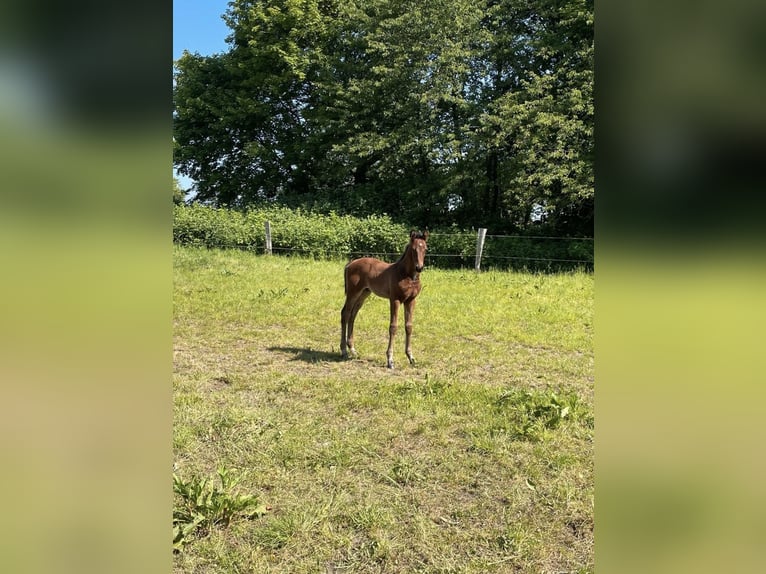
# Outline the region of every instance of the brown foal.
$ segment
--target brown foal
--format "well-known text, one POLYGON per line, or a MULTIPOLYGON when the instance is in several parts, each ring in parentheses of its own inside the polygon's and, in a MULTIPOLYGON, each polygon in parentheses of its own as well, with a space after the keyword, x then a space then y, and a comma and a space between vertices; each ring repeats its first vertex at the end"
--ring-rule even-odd
POLYGON ((389 338, 387 353, 387 368, 393 368, 393 346, 397 327, 399 306, 404 303, 405 313, 405 328, 406 336, 405 351, 410 363, 414 362, 411 350, 411 339, 415 301, 422 288, 419 277, 424 265, 424 259, 427 248, 428 230, 423 233, 412 231, 410 235, 410 241, 401 257, 394 263, 387 263, 374 258, 361 258, 350 262, 345 268, 344 275, 346 300, 341 312, 341 351, 343 358, 347 358, 349 354, 356 355, 354 347, 354 323, 359 310, 371 292, 390 301, 390 315, 389 338))

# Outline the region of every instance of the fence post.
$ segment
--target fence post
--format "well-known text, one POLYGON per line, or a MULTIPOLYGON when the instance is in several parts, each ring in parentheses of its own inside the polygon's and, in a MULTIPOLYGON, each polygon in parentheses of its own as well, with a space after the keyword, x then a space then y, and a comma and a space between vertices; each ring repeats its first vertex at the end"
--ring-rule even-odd
POLYGON ((271 255, 272 253, 272 245, 271 230, 270 221, 266 220, 265 223, 265 238, 266 242, 265 247, 265 253, 271 255))
POLYGON ((476 248, 475 271, 480 273, 480 265, 484 243, 487 230, 486 228, 479 228, 477 238, 476 248))

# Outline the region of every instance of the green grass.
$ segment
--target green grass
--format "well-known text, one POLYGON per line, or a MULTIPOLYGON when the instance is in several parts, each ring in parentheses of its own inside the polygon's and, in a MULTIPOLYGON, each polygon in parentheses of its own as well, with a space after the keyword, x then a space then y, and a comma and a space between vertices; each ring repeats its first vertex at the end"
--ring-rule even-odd
POLYGON ((405 358, 403 327, 396 340, 394 372, 385 368, 389 303, 372 296, 358 315, 356 334, 358 358, 341 362, 339 348, 344 262, 261 256, 243 252, 174 247, 174 456, 178 473, 185 477, 213 477, 221 465, 239 473, 238 492, 251 494, 271 510, 264 516, 213 527, 174 555, 175 572, 431 572, 593 572, 593 275, 580 272, 548 275, 426 269, 414 321, 413 350, 417 363, 411 367, 405 358))

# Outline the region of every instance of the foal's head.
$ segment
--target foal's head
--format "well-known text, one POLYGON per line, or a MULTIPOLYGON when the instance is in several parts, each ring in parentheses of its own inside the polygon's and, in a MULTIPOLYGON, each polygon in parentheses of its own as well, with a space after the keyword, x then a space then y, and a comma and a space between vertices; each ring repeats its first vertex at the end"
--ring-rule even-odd
POLYGON ((429 234, 428 230, 422 233, 412 230, 410 238, 410 254, 413 259, 415 269, 418 273, 422 271, 425 263, 425 256, 427 249, 427 241, 429 234))

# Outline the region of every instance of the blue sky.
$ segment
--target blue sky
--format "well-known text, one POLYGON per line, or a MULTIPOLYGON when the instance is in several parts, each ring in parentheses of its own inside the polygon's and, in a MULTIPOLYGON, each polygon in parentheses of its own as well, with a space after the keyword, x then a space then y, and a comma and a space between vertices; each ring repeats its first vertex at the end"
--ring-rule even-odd
POLYGON ((230 31, 221 18, 228 6, 228 0, 173 0, 173 59, 178 59, 184 49, 206 55, 222 52, 228 49, 225 39, 230 31))

